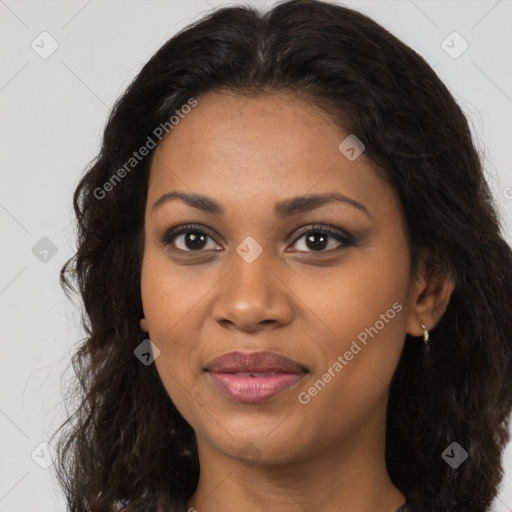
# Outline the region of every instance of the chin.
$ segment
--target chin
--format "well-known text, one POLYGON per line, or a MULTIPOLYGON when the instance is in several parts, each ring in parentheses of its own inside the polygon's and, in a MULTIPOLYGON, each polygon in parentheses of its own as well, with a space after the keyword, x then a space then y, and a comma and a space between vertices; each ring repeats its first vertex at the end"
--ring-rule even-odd
POLYGON ((315 437, 312 437, 312 442, 307 442, 306 438, 296 435, 300 428, 286 429, 275 428, 275 424, 270 428, 264 428, 261 424, 252 428, 246 427, 240 431, 228 430, 218 436, 209 437, 209 444, 227 456, 249 464, 262 465, 274 465, 292 463, 308 457, 311 453, 315 437))

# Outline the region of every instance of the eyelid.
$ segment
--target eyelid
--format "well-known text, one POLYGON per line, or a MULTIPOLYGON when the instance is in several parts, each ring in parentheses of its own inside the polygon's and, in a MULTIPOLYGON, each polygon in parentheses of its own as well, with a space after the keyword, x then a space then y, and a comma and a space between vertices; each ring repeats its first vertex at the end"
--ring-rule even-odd
POLYGON ((295 243, 304 235, 310 232, 324 232, 328 234, 334 238, 338 238, 342 239, 346 242, 354 242, 354 237, 345 231, 339 228, 332 226, 328 224, 323 224, 315 223, 303 227, 297 230, 295 239, 293 243, 295 243))

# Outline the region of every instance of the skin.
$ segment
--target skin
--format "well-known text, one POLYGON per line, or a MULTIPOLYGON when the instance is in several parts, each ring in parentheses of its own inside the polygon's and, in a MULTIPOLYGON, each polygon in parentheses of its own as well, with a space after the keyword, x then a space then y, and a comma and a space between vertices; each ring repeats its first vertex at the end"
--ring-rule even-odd
POLYGON ((337 148, 347 135, 327 115, 305 100, 283 93, 246 97, 226 92, 216 92, 197 97, 198 104, 157 147, 151 167, 145 219, 145 244, 142 269, 142 296, 144 315, 139 324, 161 351, 154 364, 171 399, 196 433, 201 471, 197 490, 187 502, 187 510, 218 512, 279 510, 283 512, 394 512, 406 499, 390 480, 384 460, 386 410, 389 384, 399 360, 406 335, 423 336, 422 322, 431 330, 443 315, 454 287, 452 280, 434 268, 421 263, 418 274, 411 279, 404 215, 396 192, 380 178, 364 154, 350 162, 337 148), (306 366, 309 372, 296 388, 258 404, 241 404, 230 400, 209 384, 203 369, 212 358, 237 349, 274 351, 306 366), (311 387, 366 328, 372 326, 397 302, 403 307, 307 405, 299 402, 298 395, 311 387), (274 203, 294 196, 337 192, 364 205, 369 215, 348 203, 332 202, 318 208, 281 219, 274 217, 274 203), (153 211, 153 205, 163 194, 173 191, 196 193, 215 199, 225 210, 223 215, 206 213, 174 198, 153 211), (316 249, 305 237, 320 230, 298 230, 316 223, 335 227, 355 237, 354 246, 347 246, 329 235, 327 247, 316 249), (213 231, 199 250, 190 241, 190 230, 163 246, 162 241, 169 229, 191 222, 213 231), (241 257, 235 249, 250 235, 263 251, 251 264, 241 257), (243 457, 252 452, 252 460, 243 457))

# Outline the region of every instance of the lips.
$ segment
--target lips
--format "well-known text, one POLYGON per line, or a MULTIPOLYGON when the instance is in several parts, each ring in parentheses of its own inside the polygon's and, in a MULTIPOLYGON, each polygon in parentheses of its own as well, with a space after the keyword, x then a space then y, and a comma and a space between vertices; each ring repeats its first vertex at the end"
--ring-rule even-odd
POLYGON ((210 383, 225 396, 236 402, 251 404, 269 400, 281 393, 297 387, 308 371, 304 366, 286 357, 270 352, 257 352, 253 353, 231 352, 215 359, 208 363, 205 369, 210 383))
POLYGON ((285 373, 297 373, 308 372, 307 368, 296 362, 288 358, 272 352, 259 352, 245 353, 240 351, 236 351, 218 357, 209 362, 206 366, 206 371, 221 373, 247 372, 258 373, 276 372, 285 373))

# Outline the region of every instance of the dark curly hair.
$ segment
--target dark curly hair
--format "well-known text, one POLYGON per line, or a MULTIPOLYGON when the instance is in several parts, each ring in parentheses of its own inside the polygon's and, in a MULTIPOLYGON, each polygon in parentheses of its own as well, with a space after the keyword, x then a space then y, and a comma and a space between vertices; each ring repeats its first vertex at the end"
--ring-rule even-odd
POLYGON ((77 250, 60 271, 61 284, 68 296, 78 291, 83 301, 82 323, 86 333, 72 360, 78 384, 69 394, 79 398, 75 411, 58 429, 56 472, 71 512, 138 511, 183 511, 198 484, 199 466, 195 433, 175 407, 163 386, 154 364, 146 368, 132 353, 141 340, 139 319, 144 316, 141 301, 141 265, 144 243, 144 220, 149 172, 154 148, 128 171, 125 164, 182 105, 206 92, 226 90, 249 95, 286 91, 310 100, 330 115, 348 133, 355 133, 366 146, 365 154, 399 195, 405 213, 413 269, 420 249, 429 248, 433 255, 431 262, 452 277, 456 285, 448 309, 434 330, 428 351, 415 337, 406 342, 390 387, 386 431, 386 464, 393 483, 404 495, 413 510, 482 512, 489 509, 503 475, 501 457, 509 438, 508 426, 512 395, 512 250, 503 238, 502 226, 463 112, 447 89, 424 59, 377 23, 354 10, 322 1, 294 0, 278 3, 265 13, 246 6, 221 7, 171 37, 145 65, 115 105, 105 128, 100 153, 82 176, 74 194, 73 204, 77 219, 77 250), (455 440, 470 456, 456 471, 440 455, 455 440), (121 180, 113 181, 114 174, 125 165, 121 180))

